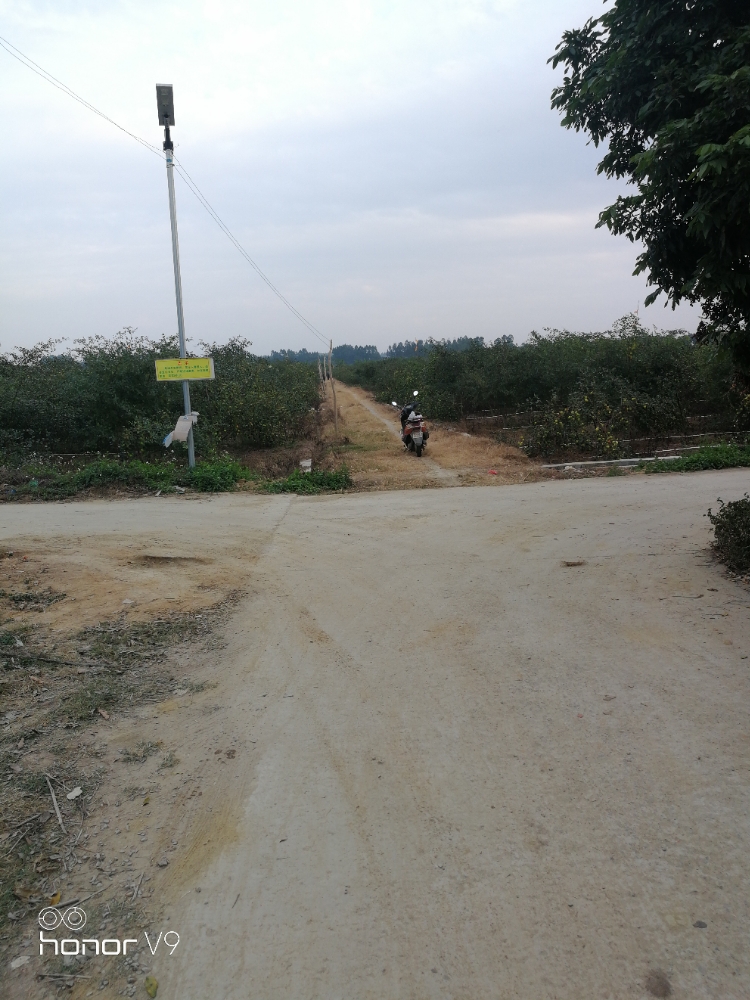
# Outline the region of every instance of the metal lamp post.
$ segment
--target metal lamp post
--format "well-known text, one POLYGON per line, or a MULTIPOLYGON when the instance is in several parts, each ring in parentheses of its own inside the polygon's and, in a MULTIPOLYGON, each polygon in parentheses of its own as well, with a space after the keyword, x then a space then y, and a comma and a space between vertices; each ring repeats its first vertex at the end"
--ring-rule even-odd
MULTIPOLYGON (((159 124, 163 126, 165 136, 163 146, 165 152, 168 186, 173 258, 180 358, 186 358, 186 352, 182 292, 180 268, 175 193, 173 173, 174 166, 173 153, 173 145, 170 134, 170 127, 175 125, 174 116, 173 85, 156 84, 156 89, 159 124)), ((192 426, 187 437, 189 467, 193 468, 195 463, 194 436, 192 426)), ((191 416, 189 381, 183 381, 184 412, 186 416, 191 416)))

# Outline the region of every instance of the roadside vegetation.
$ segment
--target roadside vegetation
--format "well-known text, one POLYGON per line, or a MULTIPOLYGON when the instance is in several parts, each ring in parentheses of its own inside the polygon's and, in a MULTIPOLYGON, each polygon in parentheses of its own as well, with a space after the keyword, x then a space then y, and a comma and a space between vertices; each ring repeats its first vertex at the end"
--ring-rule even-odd
POLYGON ((746 277, 750 248, 750 126, 747 112, 750 101, 750 14, 747 3, 703 0, 699 3, 676 3, 670 0, 617 0, 605 12, 597 11, 581 28, 566 31, 549 62, 564 69, 563 82, 552 91, 552 107, 563 113, 562 126, 582 132, 603 153, 596 172, 629 182, 628 191, 600 213, 598 224, 640 246, 634 274, 644 274, 652 290, 645 300, 647 305, 663 294, 673 306, 684 300, 702 307, 697 340, 723 345, 739 369, 750 379, 750 286, 746 277))
POLYGON ((107 487, 117 487, 135 492, 168 492, 189 487, 202 492, 220 492, 228 490, 241 481, 253 478, 253 474, 237 462, 226 460, 201 463, 192 470, 174 461, 152 462, 129 460, 100 459, 85 463, 76 469, 63 470, 40 461, 25 463, 15 470, 5 470, 5 484, 6 499, 26 499, 53 500, 66 499, 92 489, 107 487))
POLYGON ((5 470, 5 500, 63 500, 94 490, 113 489, 128 493, 181 492, 190 489, 200 492, 227 492, 242 482, 253 484, 259 491, 273 493, 288 492, 302 494, 315 494, 328 491, 342 491, 352 487, 351 477, 346 465, 334 470, 316 469, 305 473, 296 468, 286 477, 270 478, 229 459, 197 464, 194 469, 172 462, 121 461, 107 459, 92 461, 73 471, 63 471, 38 463, 27 464, 16 470, 5 470))
POLYGON ((350 473, 347 466, 343 465, 339 468, 332 471, 321 469, 315 469, 308 473, 295 470, 286 478, 267 481, 261 484, 261 489, 270 493, 282 493, 315 494, 327 491, 344 491, 353 485, 350 473))
MULTIPOLYGON (((322 423, 333 415, 323 406, 317 363, 286 352, 271 360, 251 355, 244 341, 201 347, 215 359, 216 380, 192 383, 192 402, 200 417, 195 433, 198 467, 188 470, 185 446, 176 442, 168 451, 161 443, 183 408, 180 384, 156 384, 154 358, 175 354, 176 345, 167 338, 155 344, 126 329, 110 342, 99 337, 79 342, 71 353, 55 354, 54 342, 0 356, 0 499, 62 499, 87 492, 225 491, 243 483, 252 489, 305 493, 348 488, 352 481, 339 470, 342 442, 333 442, 322 423), (297 473, 300 459, 312 457, 318 477, 297 473)), ((709 342, 699 344, 686 331, 649 331, 631 314, 606 331, 588 334, 551 330, 518 345, 507 335, 486 346, 480 337, 427 343, 410 352, 394 344, 389 357, 375 357, 368 348, 363 359, 333 365, 337 379, 372 391, 379 402, 404 401, 418 388, 421 408, 428 418, 459 423, 544 459, 613 458, 653 454, 659 447, 734 442, 734 450, 710 453, 712 462, 734 462, 750 438, 750 392, 727 350, 709 342)), ((694 455, 683 470, 705 466, 694 455)))
POLYGON ((643 468, 646 473, 685 472, 750 466, 750 447, 742 447, 732 443, 703 447, 679 458, 666 461, 660 460, 643 464, 643 468))

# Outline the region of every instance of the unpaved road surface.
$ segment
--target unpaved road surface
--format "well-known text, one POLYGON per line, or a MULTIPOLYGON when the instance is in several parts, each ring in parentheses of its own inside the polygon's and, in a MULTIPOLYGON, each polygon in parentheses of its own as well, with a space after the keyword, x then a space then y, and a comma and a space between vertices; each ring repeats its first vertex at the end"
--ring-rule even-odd
MULTIPOLYGON (((160 538, 172 555, 210 559, 232 551, 237 583, 247 591, 204 669, 216 688, 135 711, 110 738, 124 741, 155 732, 179 754, 180 764, 152 797, 151 836, 174 846, 168 867, 149 869, 158 929, 174 928, 182 939, 173 956, 162 949, 149 964, 165 1000, 452 998, 458 1000, 645 998, 648 970, 663 969, 677 998, 745 999, 750 995, 749 905, 750 594, 710 559, 707 506, 745 492, 746 470, 689 475, 536 483, 504 488, 420 490, 305 499, 232 495, 199 502, 175 498, 2 508, 0 536, 30 551, 88 547, 103 574, 111 558, 111 599, 153 600, 153 573, 165 573, 162 596, 180 585, 180 563, 150 564, 141 586, 123 553, 153 552, 160 538)), ((32 995, 35 959, 9 976, 11 996, 32 995)), ((115 997, 90 971, 67 995, 115 997)), ((173 594, 188 604, 200 582, 200 563, 185 563, 192 575, 173 594)))

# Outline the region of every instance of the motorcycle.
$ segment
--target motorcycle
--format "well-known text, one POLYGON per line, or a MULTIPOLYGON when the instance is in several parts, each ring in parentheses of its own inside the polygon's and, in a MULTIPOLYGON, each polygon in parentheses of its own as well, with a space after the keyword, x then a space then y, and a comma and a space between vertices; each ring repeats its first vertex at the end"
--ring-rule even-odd
MULTIPOLYGON (((417 412, 417 405, 416 400, 401 407, 401 424, 402 428, 401 439, 404 444, 405 449, 415 451, 417 457, 421 457, 429 436, 429 432, 421 414, 417 412)), ((399 404, 395 401, 391 401, 394 407, 399 408, 399 404)), ((418 396, 418 391, 414 390, 414 397, 418 396)))

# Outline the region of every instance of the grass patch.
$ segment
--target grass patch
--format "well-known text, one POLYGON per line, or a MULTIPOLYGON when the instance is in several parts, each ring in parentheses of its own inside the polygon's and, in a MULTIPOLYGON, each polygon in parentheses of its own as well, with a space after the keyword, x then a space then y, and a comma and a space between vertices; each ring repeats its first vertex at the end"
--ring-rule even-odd
POLYGON ((44 772, 27 771, 22 773, 15 779, 14 784, 21 790, 30 794, 42 797, 49 792, 44 772))
POLYGON ((739 446, 735 444, 722 444, 718 445, 702 447, 691 454, 677 459, 667 461, 661 460, 643 464, 645 473, 680 472, 685 472, 750 466, 750 448, 739 446))
POLYGON ((318 494, 322 492, 329 492, 344 491, 353 485, 349 469, 343 464, 339 469, 332 471, 315 469, 308 473, 295 470, 284 479, 272 480, 264 483, 260 486, 265 492, 276 493, 318 494))
POLYGON ((198 491, 205 492, 225 492, 230 490, 240 481, 254 478, 254 474, 239 463, 231 461, 216 462, 199 464, 187 474, 188 484, 198 491))
POLYGON ((750 570, 750 496, 746 493, 742 499, 728 503, 718 500, 720 507, 715 515, 710 508, 706 514, 714 527, 714 548, 720 560, 735 572, 744 573, 750 570))
MULTIPOLYGON (((76 637, 85 644, 81 647, 89 658, 115 661, 124 656, 151 657, 173 644, 193 638, 209 635, 217 616, 221 614, 222 606, 215 606, 198 613, 172 613, 169 618, 157 618, 143 622, 130 622, 124 618, 87 627, 79 632, 76 637)), ((238 595, 231 594, 226 604, 233 604, 238 595)))
POLYGON ((170 491, 176 487, 191 488, 201 492, 228 492, 240 481, 254 478, 254 474, 237 462, 228 460, 201 463, 191 470, 172 463, 166 463, 101 459, 74 471, 62 471, 49 467, 27 467, 14 475, 15 485, 6 485, 0 494, 0 499, 11 500, 23 499, 54 500, 66 499, 95 488, 118 486, 137 492, 170 491))
POLYGON ((63 698, 65 705, 64 714, 69 718, 81 721, 92 717, 100 708, 106 710, 112 708, 122 700, 124 685, 120 677, 104 674, 89 681, 77 691, 68 697, 63 698))
POLYGON ((61 592, 53 592, 49 587, 46 590, 37 592, 32 591, 20 592, 15 592, 0 590, 0 598, 4 598, 18 605, 31 605, 45 607, 63 600, 67 595, 61 592))

